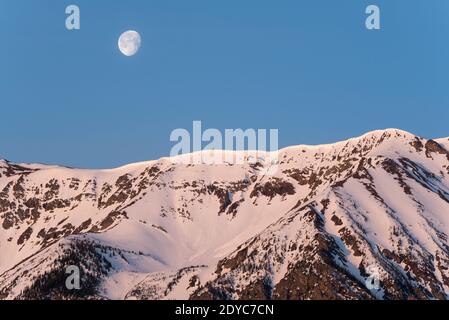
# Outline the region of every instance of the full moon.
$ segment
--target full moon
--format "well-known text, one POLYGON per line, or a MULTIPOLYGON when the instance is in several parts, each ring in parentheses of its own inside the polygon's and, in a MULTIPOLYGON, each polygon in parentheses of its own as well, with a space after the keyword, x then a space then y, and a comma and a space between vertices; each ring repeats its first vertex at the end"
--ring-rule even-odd
POLYGON ((126 56, 131 56, 135 55, 138 51, 141 45, 141 37, 138 32, 131 30, 124 32, 120 37, 118 41, 118 46, 121 52, 126 56))

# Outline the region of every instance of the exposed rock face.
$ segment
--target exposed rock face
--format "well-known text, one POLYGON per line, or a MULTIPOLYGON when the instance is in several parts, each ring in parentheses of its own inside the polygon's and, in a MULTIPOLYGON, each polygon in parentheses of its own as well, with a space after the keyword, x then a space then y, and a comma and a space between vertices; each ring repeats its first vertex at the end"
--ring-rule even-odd
POLYGON ((291 147, 280 151, 278 169, 274 175, 267 175, 263 164, 251 162, 240 165, 179 164, 166 159, 109 170, 82 170, 39 165, 14 164, 0 160, 0 299, 338 299, 449 299, 449 139, 428 140, 395 129, 373 132, 361 137, 331 145, 291 147), (81 289, 73 291, 65 287, 68 266, 77 266, 81 273, 81 289))

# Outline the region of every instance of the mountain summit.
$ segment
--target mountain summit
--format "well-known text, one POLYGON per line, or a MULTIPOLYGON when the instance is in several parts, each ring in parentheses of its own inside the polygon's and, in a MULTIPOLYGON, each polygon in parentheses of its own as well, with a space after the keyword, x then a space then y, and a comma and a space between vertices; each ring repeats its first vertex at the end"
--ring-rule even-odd
POLYGON ((6 299, 449 299, 449 139, 428 140, 397 129, 370 132, 360 137, 328 145, 290 147, 279 151, 279 166, 275 175, 263 175, 264 163, 254 162, 216 165, 175 163, 168 158, 106 170, 86 170, 0 161, 0 298, 6 299), (80 268, 81 284, 80 290, 68 290, 65 285, 69 266, 80 268))

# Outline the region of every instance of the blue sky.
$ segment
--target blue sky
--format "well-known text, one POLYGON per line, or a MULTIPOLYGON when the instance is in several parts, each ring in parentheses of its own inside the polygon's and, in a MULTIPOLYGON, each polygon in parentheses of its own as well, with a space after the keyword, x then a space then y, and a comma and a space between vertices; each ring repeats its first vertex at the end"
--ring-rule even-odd
POLYGON ((193 120, 201 120, 205 128, 279 128, 280 145, 329 143, 381 128, 396 127, 428 137, 449 136, 449 2, 445 0, 370 0, 282 0, 219 0, 110 0, 0 0, 0 38, 2 42, 0 53, 0 157, 14 161, 54 163, 80 167, 109 167, 168 155, 173 144, 168 138, 174 128, 191 129, 193 120), (117 40, 121 33, 129 29, 137 30, 143 37, 142 48, 136 56, 128 58, 118 52, 117 40), (365 7, 376 3, 381 9, 382 31, 365 30, 365 7), (81 31, 65 30, 65 7, 75 3, 81 8, 81 31))

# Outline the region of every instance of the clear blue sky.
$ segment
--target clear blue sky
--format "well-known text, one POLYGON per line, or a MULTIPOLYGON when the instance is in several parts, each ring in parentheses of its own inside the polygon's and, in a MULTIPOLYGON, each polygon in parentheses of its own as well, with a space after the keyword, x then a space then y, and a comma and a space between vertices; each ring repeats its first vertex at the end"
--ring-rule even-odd
POLYGON ((396 127, 429 137, 449 136, 449 0, 307 0, 216 0, 56 0, 0 0, 0 38, 2 42, 0 53, 0 157, 14 161, 54 163, 80 167, 109 167, 168 155, 173 144, 168 138, 174 128, 191 128, 193 120, 202 120, 205 127, 224 128, 279 128, 280 146, 334 142, 375 129, 396 127), (116 46, 119 35, 129 29, 137 30, 143 37, 142 48, 136 56, 128 58, 120 54, 116 46), (380 5, 382 17, 382 31, 365 30, 365 7, 370 4, 380 5), (81 31, 65 30, 65 6, 76 3, 81 8, 81 31))

